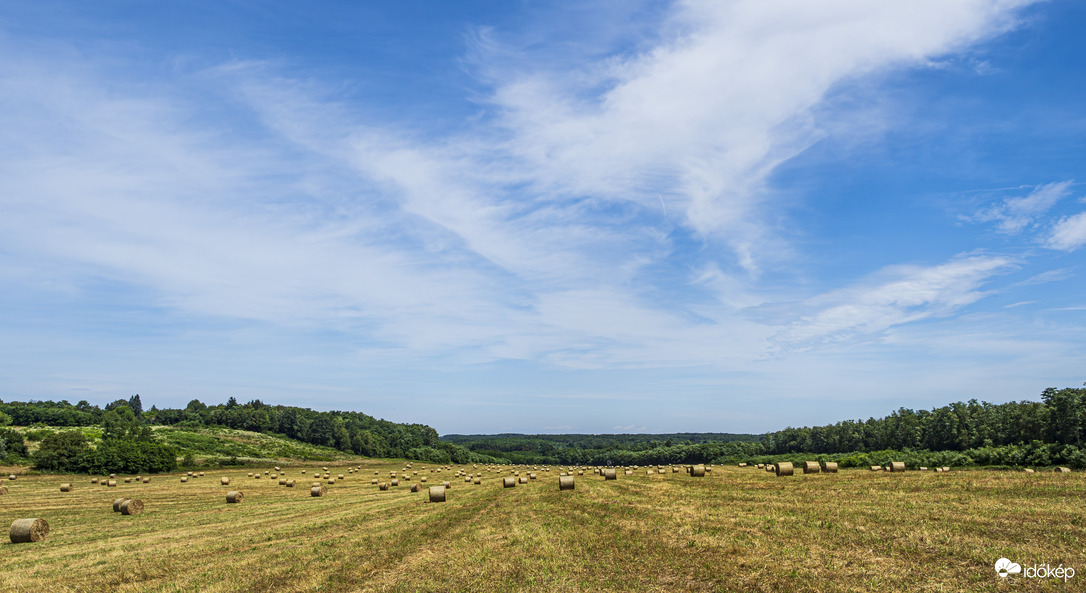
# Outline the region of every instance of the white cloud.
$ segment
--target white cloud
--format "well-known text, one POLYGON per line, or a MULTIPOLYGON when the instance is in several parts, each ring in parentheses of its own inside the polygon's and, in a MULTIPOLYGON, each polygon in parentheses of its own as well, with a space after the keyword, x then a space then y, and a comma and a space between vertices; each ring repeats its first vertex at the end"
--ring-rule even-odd
POLYGON ((866 283, 834 291, 810 300, 803 305, 816 311, 802 317, 772 338, 775 345, 783 351, 801 350, 851 341, 858 338, 876 336, 894 326, 950 314, 982 298, 987 294, 979 289, 991 277, 1013 266, 1014 262, 1008 258, 985 256, 963 257, 934 267, 898 266, 888 268, 866 283))
POLYGON ((1046 184, 1036 187, 1028 196, 1005 199, 1001 204, 982 210, 966 219, 973 222, 993 222, 1002 233, 1017 234, 1028 227, 1041 223, 1037 218, 1046 213, 1062 199, 1070 194, 1072 181, 1064 181, 1046 184))
POLYGON ((1044 241, 1044 245, 1049 248, 1064 251, 1073 251, 1086 244, 1086 211, 1072 216, 1062 218, 1054 224, 1048 236, 1044 241))

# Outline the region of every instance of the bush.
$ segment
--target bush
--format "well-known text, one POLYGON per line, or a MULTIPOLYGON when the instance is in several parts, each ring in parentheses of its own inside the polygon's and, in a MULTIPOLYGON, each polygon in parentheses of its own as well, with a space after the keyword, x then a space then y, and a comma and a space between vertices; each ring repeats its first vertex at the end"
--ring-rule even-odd
POLYGON ((77 471, 80 459, 91 451, 86 438, 79 430, 68 430, 49 434, 43 438, 39 447, 32 457, 37 469, 65 472, 77 471))
POLYGON ((22 435, 18 432, 10 428, 0 429, 0 459, 7 461, 13 461, 17 459, 24 458, 28 455, 28 451, 22 435))
POLYGON ((78 463, 79 470, 88 473, 160 473, 172 471, 177 468, 176 451, 170 446, 148 441, 135 441, 115 439, 102 442, 97 449, 82 456, 78 463))

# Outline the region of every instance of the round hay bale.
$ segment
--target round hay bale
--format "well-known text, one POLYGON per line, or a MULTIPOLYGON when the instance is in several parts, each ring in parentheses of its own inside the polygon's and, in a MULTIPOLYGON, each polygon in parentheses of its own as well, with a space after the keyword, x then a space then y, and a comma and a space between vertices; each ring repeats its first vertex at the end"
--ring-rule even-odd
POLYGON ((379 485, 379 489, 382 491, 386 491, 389 490, 389 484, 386 482, 381 482, 379 485))
POLYGON ((1026 473, 1035 473, 1035 470, 1030 468, 1025 468, 1023 471, 1026 473))
POLYGON ((220 481, 221 485, 227 486, 230 485, 230 478, 228 477, 221 477, 220 481))
POLYGON ((480 485, 481 483, 481 478, 479 477, 475 477, 472 482, 474 486, 475 485, 480 485))
POLYGON ((274 468, 276 472, 282 471, 281 470, 281 468, 279 466, 275 466, 274 468))
POLYGON ((691 466, 688 474, 692 477, 704 477, 706 472, 706 467, 702 464, 691 466))
POLYGON ((254 475, 254 479, 261 479, 262 476, 258 473, 254 475))
POLYGON ((528 482, 528 478, 523 476, 519 478, 519 483, 522 484, 527 484, 528 482))
POLYGON ((341 480, 345 479, 345 476, 342 474, 338 474, 338 479, 341 480))
POLYGON ((125 501, 130 500, 127 498, 118 498, 113 502, 112 507, 114 512, 120 512, 120 507, 125 501))
POLYGON ((247 475, 247 477, 251 477, 250 478, 254 476, 255 475, 251 472, 250 471, 247 475))
POLYGON ((14 474, 10 474, 8 478, 9 480, 13 481, 17 479, 17 476, 14 474))
POLYGON ((227 493, 226 498, 227 503, 239 503, 243 501, 244 496, 241 491, 231 491, 227 493))
POLYGON ((118 476, 115 474, 111 474, 113 473, 109 474, 109 478, 112 479, 114 479, 118 476))
POLYGON ((311 488, 311 497, 320 497, 324 496, 327 492, 326 486, 321 485, 316 485, 311 488))
POLYGON ((427 478, 426 476, 422 476, 420 479, 421 482, 427 482, 427 478))
POLYGON ((120 506, 120 511, 122 515, 133 515, 142 513, 144 509, 144 503, 138 499, 126 499, 120 506))
POLYGON ((608 468, 603 470, 603 473, 605 480, 617 480, 617 471, 613 468, 608 468))
POLYGON ((919 471, 928 471, 928 467, 924 466, 921 466, 919 469, 919 471))
POLYGON ((904 462, 891 462, 890 467, 890 471, 894 473, 906 472, 906 467, 904 462))
POLYGON ((38 518, 31 518, 29 519, 20 519, 13 522, 10 529, 9 536, 12 543, 27 543, 43 541, 47 536, 49 531, 49 527, 46 520, 38 518))
POLYGON ((99 482, 98 478, 92 478, 91 481, 92 484, 98 484, 99 482))
POLYGON ((331 478, 327 480, 327 483, 330 485, 334 485, 336 482, 336 480, 331 478))
POLYGON ((182 483, 186 483, 189 481, 189 477, 187 476, 183 476, 179 479, 182 483))
POLYGON ((633 470, 629 469, 624 470, 624 472, 625 475, 631 475, 633 474, 633 470))
POLYGON ((396 487, 399 486, 400 482, 399 479, 392 479, 390 482, 390 486, 392 487, 396 487))
POLYGON ((194 475, 194 473, 190 471, 185 474, 189 477, 193 477, 194 475))
POLYGON ((141 482, 146 484, 151 482, 151 478, 149 477, 144 477, 141 482))
POLYGON ((765 465, 766 464, 757 464, 756 467, 758 469, 764 469, 765 465))
POLYGON ((803 474, 819 473, 821 470, 820 464, 816 461, 805 461, 803 464, 803 474))
POLYGON ((130 478, 124 478, 124 483, 132 483, 132 478, 128 477, 130 478))
POLYGON ((288 480, 285 478, 280 478, 278 482, 278 484, 282 486, 287 484, 288 480))
POLYGON ((451 487, 451 483, 448 481, 443 481, 442 484, 443 487, 447 489, 450 489, 451 487))
POLYGON ((473 477, 467 476, 464 477, 464 482, 467 483, 471 483, 473 477))
POLYGON ((371 485, 375 485, 378 484, 378 480, 376 479, 371 479, 371 485))
POLYGON ((288 480, 285 485, 289 488, 293 488, 295 485, 295 481, 293 480, 288 480))
POLYGON ((826 461, 828 462, 824 462, 824 466, 823 471, 826 473, 838 473, 838 462, 832 462, 826 461))
POLYGON ((70 483, 63 483, 65 484, 61 484, 60 489, 61 492, 71 492, 72 490, 72 484, 70 483))
POLYGON ((575 488, 574 476, 559 476, 559 490, 574 490, 575 488))
POLYGON ((776 470, 775 472, 778 477, 785 476, 790 476, 794 475, 794 470, 792 462, 778 462, 776 465, 776 470))
POLYGON ((118 485, 117 484, 116 480, 112 480, 112 479, 108 481, 108 486, 111 487, 115 487, 118 485))
POLYGON ((882 471, 882 467, 877 465, 874 465, 870 466, 870 471, 882 471))
POLYGON ((428 490, 429 501, 432 503, 442 502, 446 502, 446 488, 443 486, 431 486, 428 490))
POLYGON ((1056 473, 1071 473, 1071 469, 1067 467, 1058 467, 1054 469, 1056 473))
POLYGON ((411 492, 415 493, 419 492, 421 487, 419 483, 413 483, 411 487, 411 492))
POLYGON ((949 472, 951 468, 947 466, 943 466, 942 469, 945 472, 949 472))
MULTIPOLYGON (((264 473, 264 475, 269 475, 270 471, 271 470, 265 470, 264 473)), ((202 473, 201 474, 202 476, 202 473)))

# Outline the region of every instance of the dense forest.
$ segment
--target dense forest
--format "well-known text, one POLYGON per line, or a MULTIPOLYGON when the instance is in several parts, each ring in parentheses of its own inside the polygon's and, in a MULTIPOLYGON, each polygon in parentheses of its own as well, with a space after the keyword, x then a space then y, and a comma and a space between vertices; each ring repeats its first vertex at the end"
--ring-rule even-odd
POLYGON ((846 467, 881 465, 894 458, 916 466, 927 465, 1044 466, 1058 464, 1086 469, 1086 388, 1049 389, 1043 391, 1040 402, 1026 401, 995 404, 974 400, 954 403, 928 411, 902 408, 881 419, 845 420, 832 425, 786 429, 758 436, 705 433, 662 435, 451 435, 441 438, 475 451, 521 463, 588 464, 638 464, 768 462, 783 458, 834 460, 846 467))
MULTIPOLYGON (((403 424, 377 419, 362 413, 337 411, 321 412, 292 406, 268 405, 256 400, 241 404, 231 397, 225 404, 208 405, 194 399, 183 409, 158 408, 153 406, 145 411, 138 394, 126 400, 117 400, 102 408, 81 401, 73 405, 66 401, 0 402, 0 424, 65 426, 73 427, 102 425, 114 415, 128 411, 138 424, 147 426, 158 425, 222 427, 282 435, 302 442, 331 447, 346 452, 369 457, 393 457, 415 459, 438 463, 505 462, 439 440, 437 432, 431 427, 420 424, 403 424)), ((26 450, 22 438, 12 430, 0 431, 0 458, 26 450)))
MULTIPOLYGON (((440 438, 434 429, 426 425, 393 423, 357 412, 320 412, 305 408, 265 404, 257 400, 242 404, 232 398, 220 405, 206 405, 194 399, 184 409, 144 409, 138 395, 99 408, 84 401, 77 403, 42 401, 0 403, 0 459, 23 459, 27 451, 22 435, 4 425, 103 426, 103 445, 91 450, 80 442, 50 442, 47 447, 66 452, 64 458, 81 460, 71 470, 98 471, 132 458, 144 463, 167 464, 167 453, 156 447, 150 425, 223 427, 275 434, 368 457, 400 457, 440 463, 512 463, 586 465, 642 465, 695 463, 772 462, 778 459, 836 460, 844 467, 883 465, 892 458, 914 465, 1044 466, 1058 464, 1086 469, 1086 388, 1047 389, 1041 393, 1041 400, 994 404, 969 400, 929 410, 900 409, 881 419, 844 420, 832 425, 785 429, 763 435, 715 433, 689 433, 646 435, 449 435, 440 438)), ((40 467, 59 462, 45 458, 40 467)))

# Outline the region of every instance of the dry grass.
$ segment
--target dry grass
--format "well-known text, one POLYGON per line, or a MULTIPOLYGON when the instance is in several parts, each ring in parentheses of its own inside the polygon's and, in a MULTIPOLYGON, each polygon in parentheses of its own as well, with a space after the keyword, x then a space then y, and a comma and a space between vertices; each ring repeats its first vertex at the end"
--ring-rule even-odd
MULTIPOLYGON (((1000 591, 1008 588, 994 573, 994 560, 1004 556, 1022 564, 1073 565, 1080 574, 1067 584, 1055 580, 1025 582, 1019 590, 1077 591, 1086 577, 1085 474, 970 472, 889 474, 855 470, 780 478, 755 468, 719 468, 697 480, 682 473, 621 476, 613 482, 587 472, 574 491, 558 491, 556 470, 519 488, 505 489, 496 477, 477 485, 453 482, 446 503, 428 504, 427 493, 398 488, 380 492, 365 479, 338 480, 325 497, 310 497, 308 491, 226 472, 245 493, 245 504, 226 504, 224 487, 214 478, 197 478, 184 485, 173 477, 109 488, 91 484, 89 477, 20 475, 3 500, 3 520, 37 516, 49 520, 50 538, 35 544, 5 544, 0 559, 0 589, 11 592, 142 591, 270 592, 451 591, 1000 591), (123 517, 109 509, 118 496, 141 498, 148 506, 142 515, 123 517), (59 493, 58 484, 71 481, 73 493, 59 493)), ((363 475, 398 470, 403 461, 363 462, 363 475)), ((314 467, 284 466, 292 477, 314 467)), ((449 470, 433 475, 438 483, 455 475, 449 470)))

